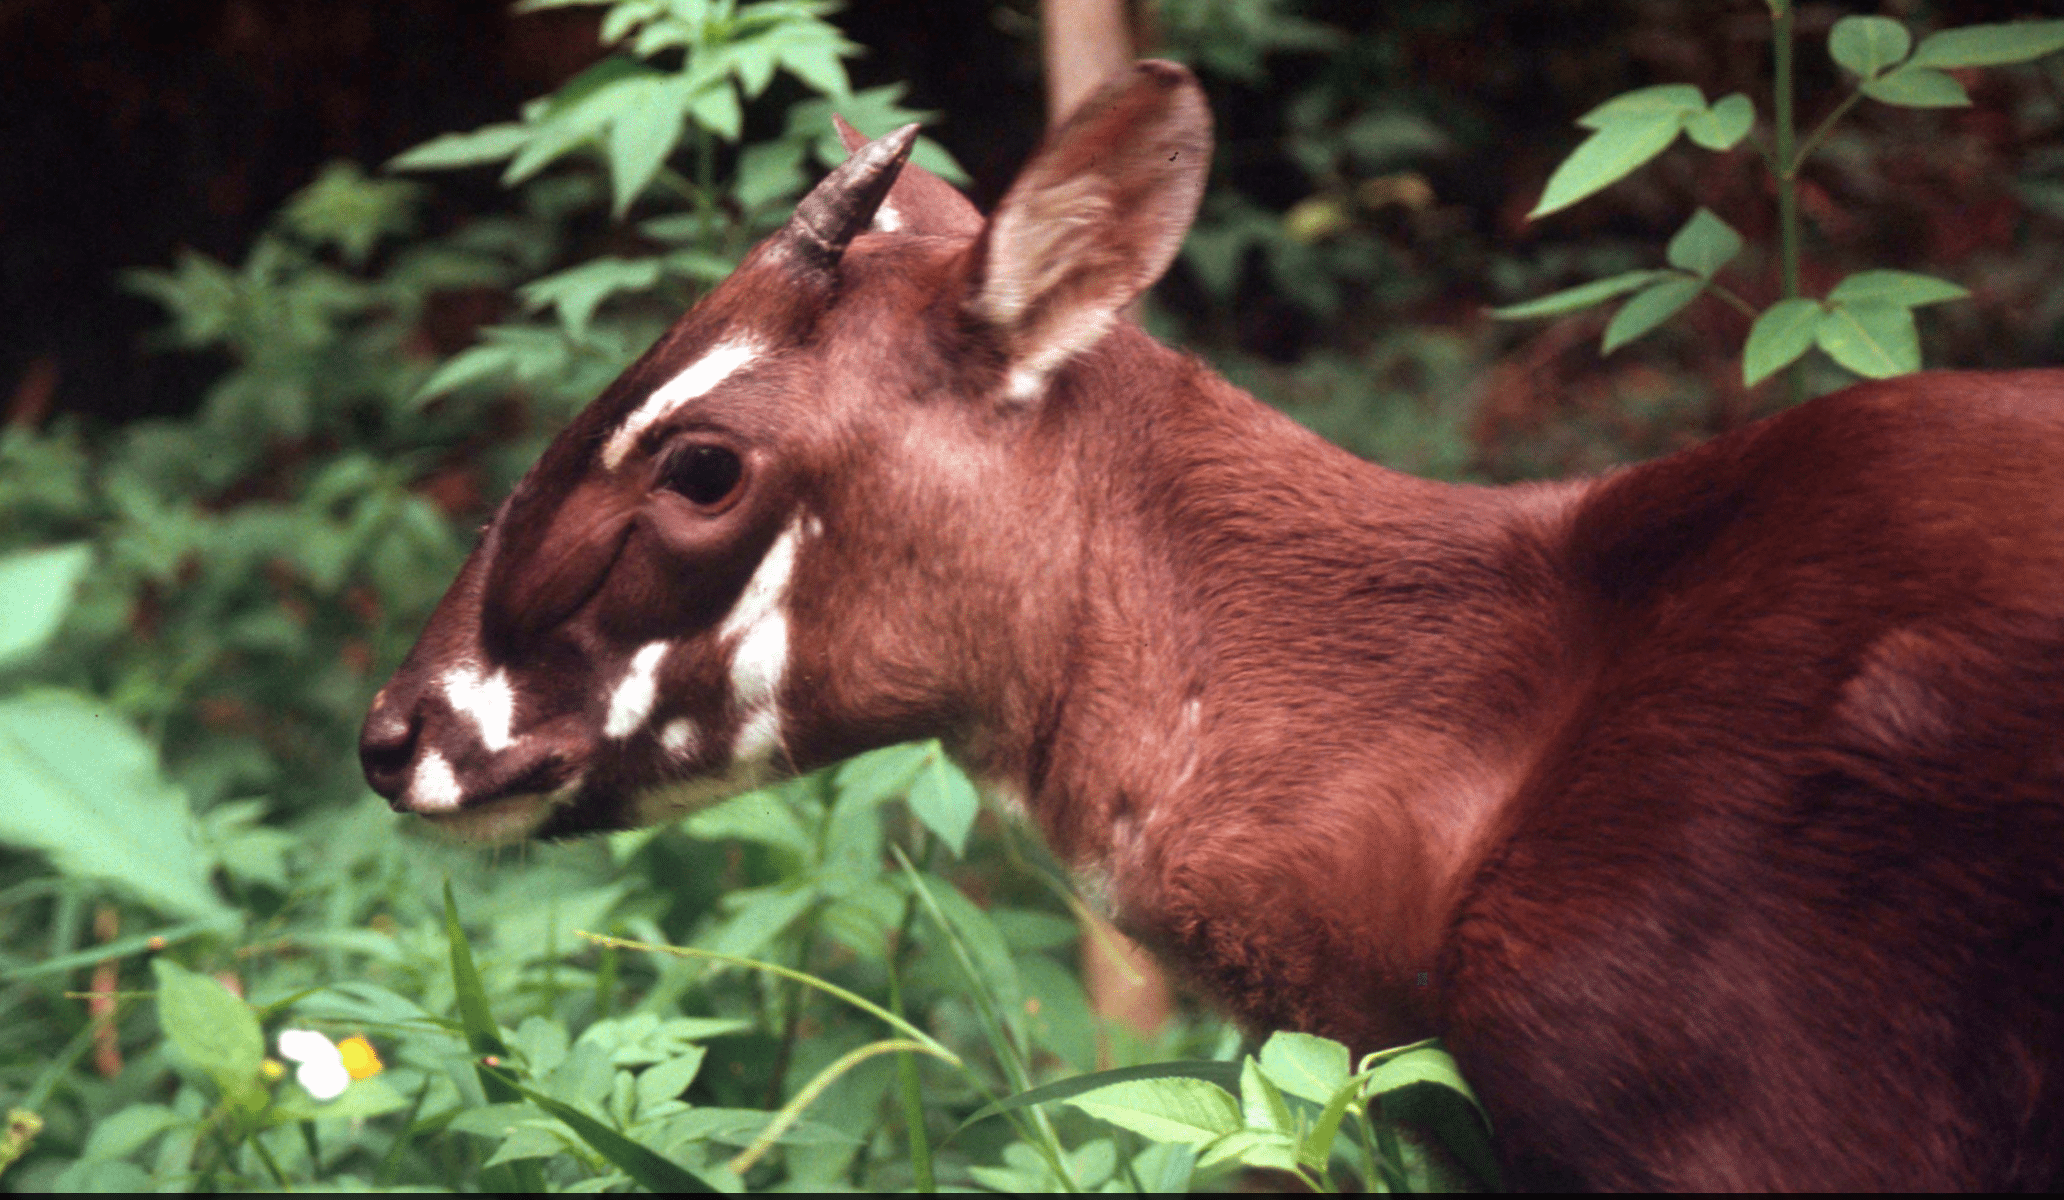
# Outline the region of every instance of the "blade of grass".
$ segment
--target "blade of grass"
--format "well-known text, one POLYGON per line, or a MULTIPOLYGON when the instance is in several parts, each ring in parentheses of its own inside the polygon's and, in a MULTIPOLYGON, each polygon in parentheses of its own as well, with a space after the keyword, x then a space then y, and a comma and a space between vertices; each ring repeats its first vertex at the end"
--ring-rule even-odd
POLYGON ((801 1116, 802 1112, 847 1071, 866 1059, 885 1053, 902 1052, 919 1052, 940 1056, 940 1052, 908 1039, 890 1039, 862 1046, 840 1057, 821 1071, 778 1111, 773 1119, 751 1143, 727 1164, 727 1169, 741 1176, 759 1160, 801 1116))
POLYGON ((927 1051, 959 1068, 963 1064, 958 1057, 924 1032, 897 1015, 850 991, 817 977, 774 963, 695 948, 643 942, 576 930, 577 935, 599 945, 712 961, 766 971, 820 990, 878 1018, 922 1045, 927 1051))
MULTIPOLYGON (((492 1103, 516 1102, 522 1098, 520 1092, 498 1071, 488 1066, 486 1059, 507 1056, 459 918, 451 881, 446 877, 443 894, 446 930, 449 942, 456 1001, 468 1047, 480 1060, 474 1065, 486 1097, 492 1103)), ((542 1166, 535 1159, 520 1159, 501 1165, 507 1169, 506 1177, 500 1169, 481 1171, 482 1184, 498 1190, 542 1192, 545 1188, 542 1166), (500 1178, 514 1179, 513 1186, 504 1188, 500 1178)))
MULTIPOLYGON (((921 1194, 935 1193, 937 1189, 932 1164, 932 1154, 926 1129, 919 1076, 913 1054, 907 1052, 898 1054, 897 1065, 901 1106, 906 1124, 913 1172, 914 1189, 921 1194)), ((896 954, 891 953, 888 965, 891 1010, 899 1017, 905 1016, 896 954)), ((916 911, 913 903, 906 907, 904 927, 906 941, 909 919, 916 911)))

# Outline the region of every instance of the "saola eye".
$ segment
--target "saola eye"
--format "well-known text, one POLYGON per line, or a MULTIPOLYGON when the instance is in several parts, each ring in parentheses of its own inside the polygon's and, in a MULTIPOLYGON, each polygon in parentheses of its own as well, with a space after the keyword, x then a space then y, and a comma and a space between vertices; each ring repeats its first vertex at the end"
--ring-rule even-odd
POLYGON ((688 447, 673 455, 664 466, 661 484, 701 507, 713 507, 727 500, 737 491, 744 472, 744 464, 738 455, 725 447, 708 444, 701 444, 688 447))

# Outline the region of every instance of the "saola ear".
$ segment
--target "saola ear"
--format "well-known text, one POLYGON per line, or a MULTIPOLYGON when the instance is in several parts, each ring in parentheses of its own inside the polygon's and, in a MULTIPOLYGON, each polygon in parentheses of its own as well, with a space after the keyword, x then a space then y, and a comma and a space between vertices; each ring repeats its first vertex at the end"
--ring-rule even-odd
POLYGON ((1205 186, 1211 147, 1211 116, 1202 90, 1185 67, 1149 59, 1135 64, 1088 99, 1048 138, 991 215, 979 246, 967 304, 972 314, 1000 334, 1009 366, 1008 393, 1017 402, 1037 398, 1053 371, 1099 342, 1125 307, 1156 281, 1172 261, 1194 217, 1205 186))
MULTIPOLYGON (((881 206, 876 210, 871 228, 879 232, 898 232, 931 236, 975 237, 981 230, 983 222, 979 211, 958 191, 935 174, 913 164, 905 164, 881 206)), ((870 140, 835 113, 832 120, 848 154, 859 151, 870 140)))

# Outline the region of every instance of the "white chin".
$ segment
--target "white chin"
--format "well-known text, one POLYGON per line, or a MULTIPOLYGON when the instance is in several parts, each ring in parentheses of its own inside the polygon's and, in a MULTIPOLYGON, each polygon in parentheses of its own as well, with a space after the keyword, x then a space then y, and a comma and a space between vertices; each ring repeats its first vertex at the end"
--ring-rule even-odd
POLYGON ((501 798, 485 804, 456 811, 421 814, 424 822, 441 836, 454 841, 500 844, 526 841, 542 826, 554 805, 552 795, 528 794, 501 798))

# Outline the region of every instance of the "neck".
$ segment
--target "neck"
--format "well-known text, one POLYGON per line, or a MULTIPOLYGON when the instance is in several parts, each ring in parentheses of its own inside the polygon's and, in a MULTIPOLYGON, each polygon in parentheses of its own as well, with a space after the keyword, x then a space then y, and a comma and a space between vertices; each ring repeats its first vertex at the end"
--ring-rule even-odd
POLYGON ((1491 821, 1539 752, 1574 676, 1571 606, 1553 554, 1572 488, 1478 489, 1427 482, 1365 463, 1333 447, 1184 358, 1127 328, 1082 366, 1114 377, 1085 379, 1075 395, 1102 397, 1083 442, 1104 448, 1082 484, 1083 533, 1071 650, 1044 686, 1046 719, 1025 733, 1000 773, 1020 790, 1053 846, 1129 931, 1188 968, 1253 1024, 1314 1029, 1368 1048, 1424 1034, 1438 942, 1491 821), (1319 1028, 1322 1013, 1367 1013, 1367 1028, 1319 1028))

